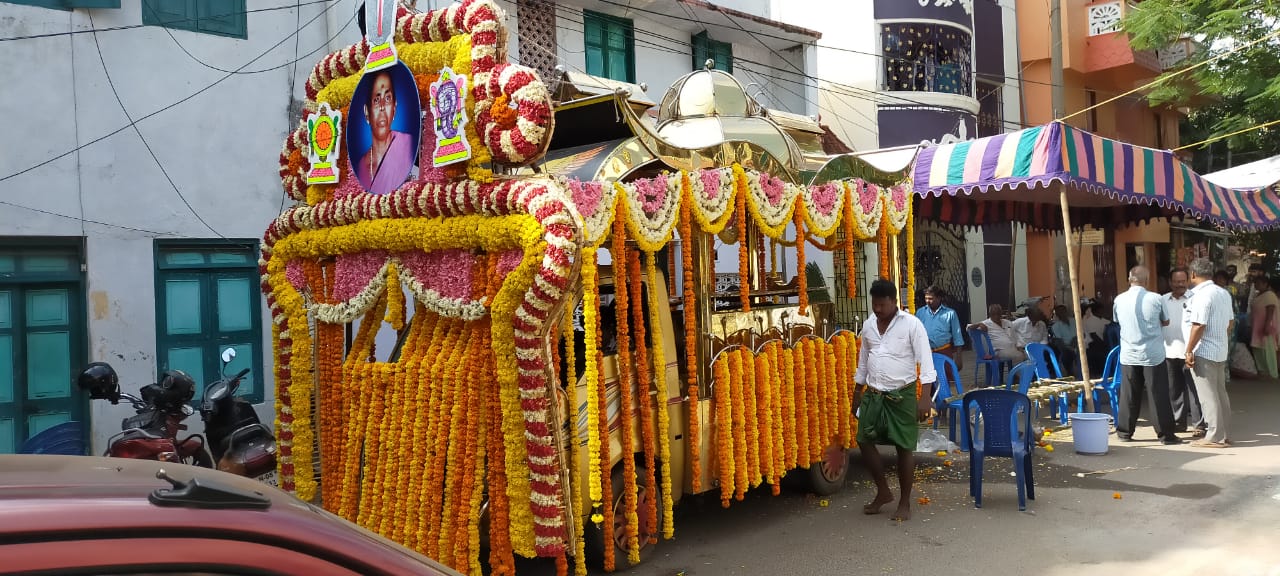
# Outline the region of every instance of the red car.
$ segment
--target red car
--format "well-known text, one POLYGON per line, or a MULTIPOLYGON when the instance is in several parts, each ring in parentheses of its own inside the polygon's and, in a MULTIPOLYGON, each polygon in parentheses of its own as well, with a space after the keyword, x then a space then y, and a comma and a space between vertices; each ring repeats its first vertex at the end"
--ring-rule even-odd
POLYGON ((158 461, 74 456, 30 455, 4 455, 0 457, 0 574, 114 575, 119 574, 264 574, 284 576, 460 575, 453 570, 263 483, 217 471, 158 461))

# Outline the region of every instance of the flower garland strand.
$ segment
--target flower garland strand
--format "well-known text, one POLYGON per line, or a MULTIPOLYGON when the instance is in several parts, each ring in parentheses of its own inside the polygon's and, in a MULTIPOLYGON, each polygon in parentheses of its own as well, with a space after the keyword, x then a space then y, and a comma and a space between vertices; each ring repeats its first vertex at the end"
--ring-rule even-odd
POLYGON ((780 494, 781 480, 787 469, 786 465, 785 444, 785 420, 782 391, 783 382, 782 371, 781 341, 773 341, 767 347, 767 353, 770 371, 769 377, 770 387, 771 420, 770 424, 773 461, 772 465, 775 476, 771 492, 775 495, 780 494))
POLYGON ((903 240, 906 244, 907 259, 906 266, 906 279, 908 311, 913 315, 916 310, 916 301, 915 252, 914 223, 913 204, 909 196, 907 202, 906 221, 903 240))
POLYGON ((700 493, 702 488, 700 450, 698 370, 692 368, 698 366, 697 353, 698 334, 697 327, 697 298, 694 285, 693 250, 695 241, 693 237, 692 206, 693 200, 690 179, 688 173, 681 171, 683 189, 679 230, 681 245, 684 329, 685 358, 687 369, 688 442, 686 441, 691 472, 691 485, 693 494, 700 493))
POLYGON ((805 229, 805 223, 800 211, 796 211, 794 222, 796 234, 796 248, 798 291, 798 314, 802 316, 808 316, 809 297, 805 253, 806 236, 805 229))
POLYGON ((742 415, 744 436, 742 438, 746 448, 746 488, 748 490, 759 485, 760 481, 759 438, 756 397, 756 356, 749 350, 744 348, 741 352, 743 363, 742 406, 743 410, 742 415))
POLYGON ((743 373, 746 357, 750 353, 742 348, 736 348, 730 354, 731 390, 731 397, 733 413, 733 445, 734 449, 733 458, 735 462, 734 491, 734 499, 738 501, 742 500, 749 486, 748 455, 746 432, 746 414, 744 396, 745 377, 743 373))
POLYGON ((771 400, 771 376, 773 372, 768 353, 763 351, 755 357, 756 409, 756 414, 758 434, 753 441, 757 444, 761 471, 765 481, 776 489, 777 483, 774 466, 772 425, 771 418, 773 411, 771 400))
MULTIPOLYGON (((632 252, 627 262, 628 284, 635 292, 631 302, 631 321, 634 329, 635 366, 637 378, 637 401, 640 413, 640 425, 642 446, 646 467, 644 477, 647 495, 643 512, 646 519, 646 525, 655 531, 648 535, 647 543, 656 543, 658 525, 656 491, 657 491, 656 468, 657 451, 654 425, 653 402, 651 398, 653 372, 658 366, 649 363, 649 348, 644 310, 645 300, 655 298, 655 283, 642 284, 640 253, 632 252)), ((651 259, 651 255, 646 252, 646 259, 651 259)))
POLYGON ((733 176, 736 193, 736 202, 735 207, 737 239, 739 248, 739 294, 740 306, 743 312, 751 311, 750 298, 751 287, 750 278, 748 236, 747 223, 747 197, 749 193, 747 187, 747 176, 740 165, 734 163, 733 168, 733 176))
POLYGON ((847 297, 851 300, 856 300, 857 296, 856 255, 855 248, 854 220, 856 216, 853 208, 853 193, 847 186, 844 196, 843 220, 842 220, 844 241, 842 245, 847 272, 846 279, 847 297))
MULTIPOLYGON (((657 414, 656 429, 658 440, 658 460, 661 464, 661 496, 663 512, 661 530, 663 539, 671 539, 674 535, 674 501, 672 493, 670 434, 670 419, 668 407, 669 392, 666 371, 665 343, 658 291, 651 289, 648 293, 648 302, 650 314, 651 351, 655 373, 654 384, 657 392, 656 403, 657 414)), ((657 286, 659 281, 655 254, 645 252, 644 257, 649 287, 657 286)), ((653 525, 655 539, 659 527, 655 521, 653 525)))
POLYGON ((584 337, 584 378, 586 382, 587 414, 587 441, 588 487, 592 513, 591 518, 592 522, 598 525, 604 520, 599 511, 602 501, 600 448, 602 440, 607 442, 607 436, 599 434, 601 411, 595 399, 600 393, 599 365, 597 359, 600 335, 598 329, 599 300, 598 271, 596 262, 597 248, 587 248, 582 251, 582 278, 583 296, 582 300, 584 337))
POLYGON ((796 419, 795 427, 796 449, 796 466, 803 468, 808 468, 810 463, 809 454, 809 437, 808 396, 807 366, 804 345, 805 340, 800 340, 793 349, 794 381, 794 411, 796 419))
POLYGON ((882 213, 881 223, 878 234, 879 266, 879 277, 882 279, 890 279, 891 268, 888 207, 887 203, 882 203, 881 207, 882 213))
POLYGON ((733 419, 731 397, 732 379, 730 357, 732 352, 719 354, 712 366, 714 384, 713 399, 715 403, 716 459, 720 489, 721 506, 728 509, 734 492, 735 465, 732 427, 733 419))
POLYGON ((628 317, 630 287, 627 282, 627 263, 626 230, 624 218, 615 218, 611 252, 613 267, 617 316, 617 346, 618 385, 620 397, 620 444, 624 483, 623 500, 625 523, 625 535, 628 551, 628 560, 633 565, 639 562, 637 495, 636 477, 633 442, 633 407, 631 370, 633 366, 631 356, 631 335, 628 317))

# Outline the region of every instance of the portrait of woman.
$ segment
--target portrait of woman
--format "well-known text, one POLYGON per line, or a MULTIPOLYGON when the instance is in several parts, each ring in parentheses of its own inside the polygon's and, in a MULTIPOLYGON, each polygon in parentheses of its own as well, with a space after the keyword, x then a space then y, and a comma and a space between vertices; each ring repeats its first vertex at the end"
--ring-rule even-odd
POLYGON ((407 67, 398 61, 394 66, 366 73, 360 80, 352 100, 348 130, 348 148, 355 176, 364 189, 373 194, 387 194, 400 187, 410 175, 418 159, 418 149, 421 136, 421 114, 416 83, 407 67))

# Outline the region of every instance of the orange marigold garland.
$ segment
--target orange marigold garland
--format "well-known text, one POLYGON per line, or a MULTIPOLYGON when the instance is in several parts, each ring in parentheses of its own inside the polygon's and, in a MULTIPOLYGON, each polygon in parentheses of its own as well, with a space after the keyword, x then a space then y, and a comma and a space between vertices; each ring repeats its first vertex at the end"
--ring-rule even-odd
MULTIPOLYGON (((659 292, 651 289, 648 293, 648 302, 650 314, 651 351, 654 369, 654 385, 657 391, 656 404, 656 429, 658 445, 657 459, 661 464, 661 496, 663 513, 661 530, 663 538, 668 539, 674 537, 674 503, 672 491, 670 437, 670 419, 668 409, 668 399, 670 395, 668 388, 662 314, 660 310, 659 292)), ((644 253, 645 265, 649 286, 657 286, 659 281, 654 253, 644 253)), ((655 521, 653 528, 656 539, 658 527, 655 521)))
POLYGON ((723 507, 728 508, 734 492, 735 464, 733 434, 733 417, 731 397, 732 377, 730 357, 732 352, 719 354, 713 365, 713 377, 714 381, 713 398, 715 403, 716 449, 716 462, 719 475, 721 502, 723 507))
POLYGON ((851 300, 856 300, 857 296, 856 256, 854 227, 853 189, 847 187, 844 196, 843 219, 842 223, 844 240, 842 246, 847 270, 846 279, 847 297, 851 300))
POLYGON ((772 491, 774 495, 779 494, 781 478, 786 473, 785 426, 785 420, 782 390, 783 386, 782 346, 781 341, 774 341, 767 345, 767 352, 770 371, 769 379, 770 383, 771 423, 770 422, 773 462, 772 466, 775 474, 775 480, 772 491))
POLYGON ((795 210, 793 217, 796 234, 796 248, 798 291, 798 313, 804 317, 808 315, 809 298, 805 254, 806 235, 804 225, 803 210, 795 210))
POLYGON ((785 417, 784 425, 785 447, 785 469, 792 469, 797 467, 799 460, 798 439, 799 421, 796 400, 797 372, 795 368, 797 355, 794 348, 783 348, 781 352, 783 360, 783 373, 782 406, 785 417))
MULTIPOLYGON (((627 263, 628 283, 636 293, 631 300, 631 319, 634 329, 635 367, 637 378, 637 401, 640 413, 640 425, 642 445, 646 468, 644 478, 647 494, 645 509, 636 511, 645 515, 647 525, 656 530, 659 526, 657 515, 657 499, 653 497, 657 492, 656 467, 657 451, 654 426, 653 404, 650 396, 652 389, 652 373, 657 367, 649 363, 649 348, 647 338, 644 313, 644 299, 653 296, 655 285, 651 283, 645 286, 642 282, 639 253, 632 253, 627 263)), ((653 532, 649 537, 649 543, 655 543, 657 533, 653 532)))
POLYGON ((753 440, 758 446, 760 468, 766 482, 776 488, 777 483, 773 463, 773 439, 771 423, 771 416, 773 412, 773 407, 771 403, 771 383, 772 367, 769 363, 769 356, 766 350, 761 350, 755 359, 756 414, 758 433, 753 440))
MULTIPOLYGON (((612 481, 609 424, 608 411, 607 390, 605 386, 601 385, 596 400, 598 412, 602 415, 599 419, 599 434, 602 439, 600 450, 601 474, 600 479, 604 498, 602 504, 602 519, 599 523, 603 533, 603 541, 607 543, 615 542, 614 523, 615 514, 612 481)), ((616 546, 606 544, 604 548, 603 566, 606 572, 612 572, 616 567, 615 554, 616 546)), ((598 352, 597 362, 603 365, 603 354, 598 352)), ((600 320, 597 314, 596 325, 597 334, 600 329, 600 320)))
POLYGON ((756 368, 756 358, 750 350, 744 349, 742 353, 743 369, 742 399, 744 432, 743 440, 746 445, 746 469, 747 483, 745 489, 749 489, 759 485, 761 476, 760 474, 758 413, 756 399, 757 395, 756 368))
POLYGON ((879 267, 879 277, 885 279, 890 279, 891 269, 890 242, 889 228, 888 203, 883 201, 882 206, 882 215, 880 227, 878 233, 879 267))
POLYGON ((747 352, 739 347, 730 353, 731 392, 730 391, 733 417, 733 440, 735 468, 734 497, 738 502, 742 500, 749 485, 749 476, 747 468, 748 455, 745 423, 746 417, 744 394, 745 377, 743 373, 747 352))
POLYGON ((809 454, 810 445, 809 440, 809 428, 807 363, 804 351, 804 344, 806 340, 802 339, 793 349, 794 369, 794 401, 796 452, 796 466, 807 469, 810 463, 809 454))
POLYGON ((617 338, 618 350, 617 361, 620 398, 620 444, 624 475, 623 501, 625 520, 625 535, 628 548, 628 559, 631 564, 639 563, 637 492, 633 442, 633 407, 631 371, 632 366, 630 329, 627 312, 630 306, 627 280, 627 256, 625 218, 615 218, 611 250, 612 254, 617 315, 617 338))
MULTIPOLYGON (((512 576, 514 572, 514 554, 510 540, 509 525, 509 501, 507 496, 506 483, 505 448, 501 423, 502 415, 502 404, 498 387, 492 383, 483 388, 487 396, 487 412, 489 417, 487 423, 488 467, 487 482, 488 486, 490 519, 489 536, 490 551, 489 560, 492 576, 512 576)), ((490 351, 485 354, 486 374, 492 377, 494 373, 494 358, 491 347, 491 337, 488 331, 481 336, 490 351)), ((496 276, 496 272, 491 272, 488 278, 492 279, 496 276)))
POLYGON ((747 176, 740 165, 734 164, 732 169, 736 193, 735 198, 735 224, 739 249, 739 298, 742 311, 750 311, 750 295, 751 289, 748 238, 747 204, 748 186, 747 176))
POLYGON ((681 244, 684 328, 685 357, 687 369, 688 439, 685 443, 688 449, 688 456, 690 464, 692 493, 696 494, 701 492, 702 485, 701 480, 699 414, 697 370, 692 367, 698 366, 697 353, 698 332, 697 327, 697 298, 694 285, 693 256, 694 243, 691 186, 688 173, 682 171, 682 199, 679 226, 681 244))

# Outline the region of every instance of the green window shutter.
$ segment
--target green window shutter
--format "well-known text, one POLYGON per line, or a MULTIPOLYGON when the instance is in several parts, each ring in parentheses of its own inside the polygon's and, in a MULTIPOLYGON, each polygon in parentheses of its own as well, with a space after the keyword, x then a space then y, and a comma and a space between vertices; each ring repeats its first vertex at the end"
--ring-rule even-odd
POLYGON ((704 69, 705 61, 711 56, 708 49, 708 43, 709 39, 707 33, 704 31, 693 36, 691 41, 692 47, 692 69, 695 71, 704 69))
POLYGON ((604 39, 605 31, 603 23, 600 19, 589 13, 584 13, 584 42, 586 61, 586 70, 588 74, 598 76, 606 76, 605 70, 604 39))
POLYGON ((266 369, 263 358, 261 294, 257 290, 256 243, 251 241, 156 241, 157 353, 162 368, 187 371, 197 383, 196 401, 200 400, 204 386, 221 375, 220 353, 227 348, 234 348, 238 356, 227 369, 228 375, 248 367, 251 371, 241 385, 238 394, 258 404, 263 401, 262 371, 266 369))
POLYGON ((246 38, 247 17, 244 0, 195 0, 197 25, 198 31, 227 36, 241 38, 246 38))
POLYGON ((713 58, 715 59, 715 68, 729 73, 733 73, 733 61, 732 44, 727 42, 714 42, 713 58))
POLYGON ((194 30, 196 25, 195 0, 142 0, 143 24, 163 26, 178 29, 194 30))
POLYGON ((705 30, 692 37, 693 69, 700 70, 704 68, 707 59, 712 59, 714 63, 714 69, 732 73, 732 44, 711 39, 705 30))

